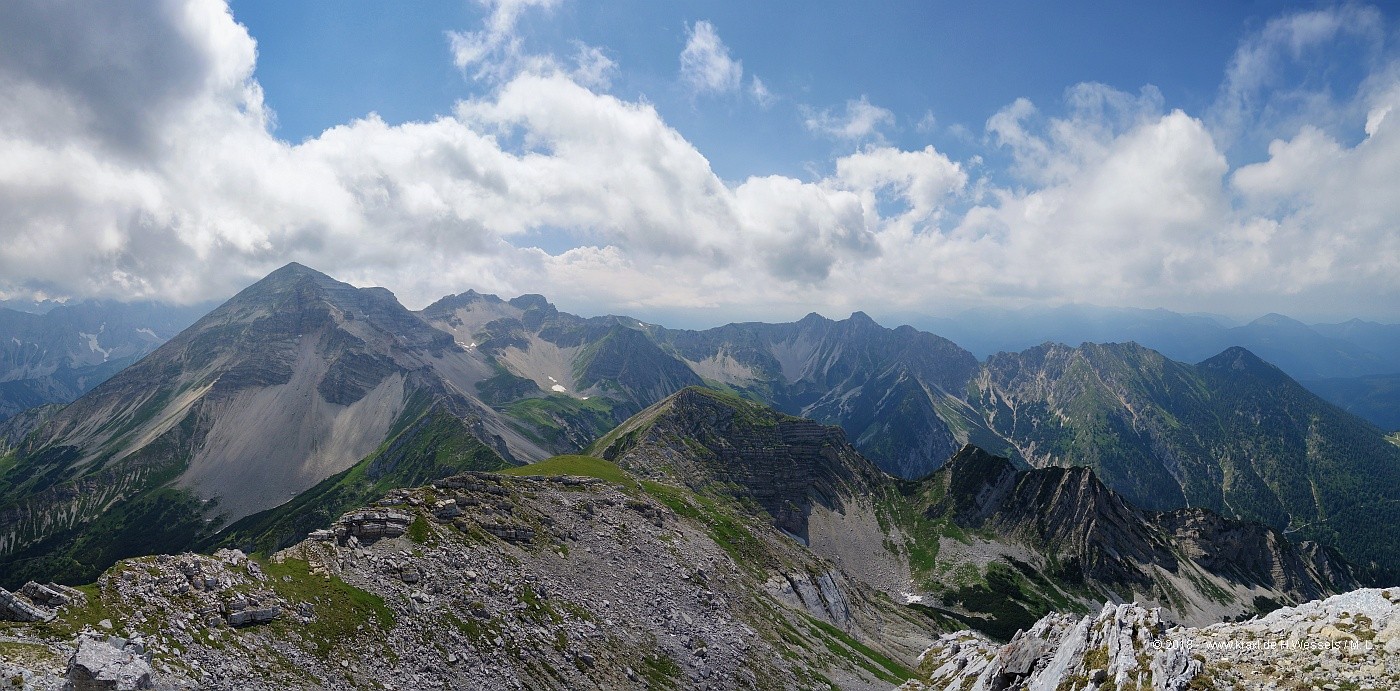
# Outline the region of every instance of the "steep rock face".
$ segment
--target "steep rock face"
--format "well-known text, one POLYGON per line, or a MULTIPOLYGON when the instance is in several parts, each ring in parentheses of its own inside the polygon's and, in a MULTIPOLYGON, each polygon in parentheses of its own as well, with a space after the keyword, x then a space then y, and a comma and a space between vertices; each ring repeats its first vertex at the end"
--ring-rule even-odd
POLYGON ((1152 601, 1170 608, 1178 621, 1210 622, 1261 597, 1298 603, 1356 587, 1345 563, 1309 547, 1297 548, 1276 531, 1256 523, 1231 520, 1202 509, 1155 512, 1138 509, 1104 486, 1089 468, 1049 468, 1018 471, 1009 461, 967 446, 927 481, 942 488, 926 511, 931 515, 946 515, 965 528, 991 531, 1028 545, 1048 556, 1055 575, 1071 583, 1087 584, 1119 598, 1152 601))
POLYGON ((706 389, 689 387, 647 410, 603 439, 594 449, 596 454, 644 477, 667 478, 701 491, 714 484, 737 488, 737 496, 752 499, 770 513, 776 526, 805 540, 808 536, 808 519, 815 505, 839 512, 854 497, 871 494, 882 480, 882 474, 854 451, 839 428, 781 414, 764 406, 706 389))
POLYGON ((1185 555, 1213 573, 1225 575, 1238 582, 1288 593, 1296 600, 1320 599, 1333 592, 1344 592, 1355 589, 1359 585, 1344 561, 1313 542, 1291 544, 1278 532, 1255 522, 1231 520, 1205 509, 1183 509, 1157 514, 1156 523, 1173 536, 1185 555))
POLYGON ((143 359, 39 424, 13 451, 15 460, 0 478, 0 564, 26 564, 9 570, 8 579, 30 570, 72 580, 120 557, 151 549, 180 550, 227 523, 281 504, 367 457, 400 425, 442 400, 503 460, 540 458, 546 454, 452 382, 448 375, 472 368, 470 356, 454 346, 451 336, 426 324, 381 288, 358 289, 294 263, 252 285, 143 359))

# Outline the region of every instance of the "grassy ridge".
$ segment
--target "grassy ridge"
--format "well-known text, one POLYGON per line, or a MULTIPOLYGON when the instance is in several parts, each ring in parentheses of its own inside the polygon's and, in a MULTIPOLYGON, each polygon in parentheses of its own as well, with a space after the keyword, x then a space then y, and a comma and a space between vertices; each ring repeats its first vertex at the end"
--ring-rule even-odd
POLYGON ((583 455, 560 455, 535 463, 502 470, 502 474, 517 476, 543 476, 566 475, 593 477, 617 484, 635 486, 635 480, 617 465, 599 458, 583 455))

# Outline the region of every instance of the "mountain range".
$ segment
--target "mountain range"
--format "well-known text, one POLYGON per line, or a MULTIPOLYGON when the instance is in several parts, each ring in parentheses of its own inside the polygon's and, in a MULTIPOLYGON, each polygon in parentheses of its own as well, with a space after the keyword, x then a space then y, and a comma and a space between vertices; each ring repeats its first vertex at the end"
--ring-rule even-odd
MULTIPOLYGON (((887 330, 865 315, 679 331, 621 316, 578 318, 531 294, 508 300, 469 291, 410 312, 385 288, 357 288, 295 263, 273 272, 70 403, 28 408, 0 426, 0 614, 9 647, 34 660, 0 670, 27 683, 123 674, 194 687, 493 686, 508 678, 529 686, 880 688, 908 680, 1074 678, 1102 669, 1136 680, 1181 656, 1109 665, 1060 630, 1073 624, 1107 636, 1125 611, 1155 637, 1163 619, 1195 627, 1246 618, 1400 577, 1400 450, 1380 429, 1318 398, 1282 370, 1238 346, 1189 365, 1135 343, 1045 344, 979 359, 950 340, 906 326, 887 330), (1049 644, 1073 652, 1065 672, 1043 671, 1049 644)), ((1188 662, 1171 678, 1202 678, 1188 662)))
POLYGON ((87 301, 68 304, 39 304, 0 306, 0 421, 39 405, 71 402, 117 372, 135 362, 181 331, 209 309, 207 305, 177 306, 150 302, 130 303, 87 301))
POLYGON ((696 495, 751 508, 779 530, 866 583, 911 602, 937 602, 940 613, 1006 636, 1054 609, 1082 609, 1104 600, 1151 602, 1170 610, 1177 621, 1201 624, 1252 610, 1255 598, 1292 602, 1305 601, 1355 585, 1345 564, 1313 543, 1292 544, 1278 533, 1259 524, 1233 521, 1199 508, 1154 513, 1133 507, 1082 467, 1020 470, 1010 462, 968 444, 937 471, 919 480, 901 480, 879 470, 847 442, 844 431, 713 390, 696 387, 683 390, 630 419, 588 449, 637 477, 687 488, 696 495))
POLYGON ((1162 309, 1149 310, 1072 305, 1052 309, 978 310, 947 318, 911 317, 912 323, 950 338, 983 359, 999 352, 1017 352, 1045 343, 1077 344, 1133 341, 1181 362, 1198 362, 1233 346, 1243 347, 1278 367, 1319 396, 1388 431, 1400 430, 1400 326, 1355 319, 1344 322, 1307 324, 1280 314, 1268 314, 1243 324, 1217 315, 1185 315, 1162 309))
POLYGON ((675 330, 619 316, 582 318, 559 311, 538 295, 505 300, 468 291, 412 313, 383 288, 356 288, 294 263, 248 288, 145 357, 62 409, 40 408, 15 416, 0 432, 7 449, 0 463, 0 563, 12 581, 33 573, 82 581, 123 556, 231 541, 275 549, 394 486, 418 484, 462 470, 501 468, 580 450, 638 413, 680 391, 701 385, 841 429, 853 450, 879 470, 911 482, 925 478, 968 443, 1006 458, 1017 470, 1086 466, 1109 489, 1145 511, 1196 507, 1255 522, 1339 552, 1366 582, 1400 573, 1400 541, 1393 512, 1400 502, 1400 450, 1377 429, 1315 397, 1278 369, 1236 347, 1192 366, 1134 344, 1047 345, 979 360, 950 340, 906 326, 887 330, 860 312, 837 322, 814 314, 790 324, 742 323, 701 331, 675 330))

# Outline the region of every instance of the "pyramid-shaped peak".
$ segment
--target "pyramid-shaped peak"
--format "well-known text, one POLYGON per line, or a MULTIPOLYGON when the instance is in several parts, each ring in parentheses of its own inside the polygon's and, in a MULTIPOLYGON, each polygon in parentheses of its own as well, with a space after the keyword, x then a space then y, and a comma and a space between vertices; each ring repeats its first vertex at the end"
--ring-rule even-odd
POLYGON ((1007 458, 992 454, 972 444, 966 444, 945 462, 938 472, 944 472, 951 476, 955 484, 970 485, 974 490, 982 485, 997 482, 1004 476, 1016 472, 1016 466, 1007 458))
POLYGON ((1253 326, 1280 327, 1295 328, 1308 328, 1305 324, 1288 316, 1276 313, 1269 313, 1258 318, 1249 324, 1253 326))
POLYGON ((325 284, 339 284, 346 285, 326 274, 297 262, 290 262, 268 274, 254 285, 265 283, 284 284, 309 280, 325 284))
POLYGON ((298 262, 292 261, 269 274, 268 277, 283 275, 297 275, 324 276, 326 275, 298 262))
POLYGON ((296 262, 290 262, 265 276, 236 295, 233 301, 264 298, 268 296, 285 293, 301 286, 312 285, 334 290, 355 291, 354 286, 341 282, 326 274, 296 262))
POLYGON ((1290 379, 1281 370, 1274 365, 1260 358, 1249 350, 1240 346, 1231 346, 1217 355, 1202 362, 1199 366, 1209 369, 1235 371, 1253 376, 1274 379, 1290 379))

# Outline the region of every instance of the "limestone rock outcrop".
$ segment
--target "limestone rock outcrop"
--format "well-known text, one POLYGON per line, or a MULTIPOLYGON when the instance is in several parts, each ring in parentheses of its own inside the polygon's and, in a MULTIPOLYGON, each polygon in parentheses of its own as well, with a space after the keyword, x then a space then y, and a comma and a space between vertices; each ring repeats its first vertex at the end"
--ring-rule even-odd
POLYGON ((152 688, 152 671, 148 660, 128 642, 122 639, 111 639, 104 641, 86 637, 80 640, 76 651, 70 660, 67 672, 68 688, 74 691, 133 691, 152 688))
POLYGON ((37 603, 19 593, 13 593, 0 587, 0 620, 23 622, 46 622, 52 620, 56 615, 53 609, 37 603))
POLYGON ((1007 691, 1025 689, 1064 689, 1133 688, 1166 691, 1219 688, 1258 691, 1281 688, 1396 688, 1400 683, 1400 590, 1364 589, 1281 609, 1247 622, 1223 623, 1201 628, 1167 627, 1156 608, 1148 609, 1133 604, 1107 605, 1095 616, 1049 615, 1001 646, 976 633, 957 632, 944 635, 921 656, 920 669, 928 681, 910 682, 903 689, 963 689, 967 691, 1007 691))

